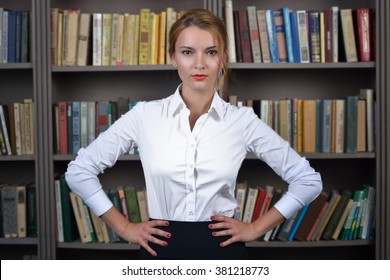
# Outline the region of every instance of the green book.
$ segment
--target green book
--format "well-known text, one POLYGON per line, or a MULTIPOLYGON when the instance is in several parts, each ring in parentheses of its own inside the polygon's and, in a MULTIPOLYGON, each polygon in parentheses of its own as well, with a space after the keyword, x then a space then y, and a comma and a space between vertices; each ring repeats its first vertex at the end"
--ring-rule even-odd
POLYGON ((129 218, 132 223, 140 223, 141 221, 140 213, 139 208, 137 196, 136 191, 134 187, 125 187, 124 191, 125 191, 126 200, 127 204, 129 218))
POLYGON ((74 214, 70 198, 70 193, 71 191, 65 179, 65 175, 63 174, 59 176, 61 193, 61 205, 63 222, 64 242, 71 242, 78 238, 78 231, 74 214))

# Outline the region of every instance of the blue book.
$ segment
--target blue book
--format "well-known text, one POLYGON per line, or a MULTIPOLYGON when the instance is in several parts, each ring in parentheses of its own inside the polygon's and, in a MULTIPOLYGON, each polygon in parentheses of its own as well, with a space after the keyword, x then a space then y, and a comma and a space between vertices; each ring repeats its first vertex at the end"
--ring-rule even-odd
POLYGON ((303 219, 310 205, 311 204, 306 204, 301 210, 297 220, 295 224, 294 225, 293 229, 290 234, 288 238, 289 241, 292 241, 303 219))
POLYGON ((274 16, 274 12, 272 9, 268 9, 267 11, 266 9, 266 22, 267 30, 269 45, 271 61, 273 63, 278 63, 279 61, 278 49, 276 35, 275 25, 274 16))
POLYGON ((72 104, 72 129, 73 127, 72 134, 72 144, 73 142, 72 148, 72 152, 73 154, 77 154, 77 153, 81 147, 81 128, 80 109, 80 102, 78 101, 73 101, 72 104))
POLYGON ((17 19, 17 15, 16 11, 9 11, 8 14, 8 46, 7 44, 8 51, 8 55, 7 62, 10 63, 15 63, 16 61, 16 47, 17 19))
POLYGON ((346 107, 345 130, 345 149, 346 153, 356 153, 357 149, 357 124, 358 114, 357 110, 358 102, 358 96, 347 96, 346 99, 346 107))
POLYGON ((292 33, 290 19, 290 12, 289 8, 285 7, 283 8, 282 9, 283 17, 285 28, 286 46, 287 50, 288 62, 290 63, 294 63, 294 56, 292 38, 292 33))
POLYGON ((290 12, 290 22, 291 30, 292 48, 294 60, 295 63, 299 63, 301 62, 300 55, 299 34, 298 31, 297 14, 294 12, 290 12))
POLYGON ((319 11, 308 11, 309 29, 309 42, 311 58, 311 62, 316 63, 320 63, 321 61, 321 51, 320 30, 320 15, 319 11))

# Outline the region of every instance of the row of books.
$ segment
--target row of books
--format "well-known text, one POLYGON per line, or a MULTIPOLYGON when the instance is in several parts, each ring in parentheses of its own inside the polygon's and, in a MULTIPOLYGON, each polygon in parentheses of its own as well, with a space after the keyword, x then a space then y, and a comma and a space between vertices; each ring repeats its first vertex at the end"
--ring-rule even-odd
MULTIPOLYGON (((128 98, 120 97, 116 100, 108 101, 60 101, 54 104, 54 144, 54 154, 76 154, 80 148, 85 147, 93 141, 98 135, 109 127, 121 116, 131 109, 138 102, 131 102, 128 98)), ((134 154, 134 150, 128 152, 134 154)))
MULTIPOLYGON (((87 207, 80 197, 71 191, 65 179, 64 174, 60 174, 55 180, 56 211, 57 223, 57 236, 59 242, 71 242, 75 240, 79 237, 82 243, 94 243, 98 242, 107 243, 123 242, 122 239, 87 207)), ((137 190, 133 187, 126 186, 114 188, 107 191, 108 196, 120 212, 130 221, 136 223, 147 221, 149 220, 145 189, 137 190)))
POLYGON ((374 92, 372 89, 361 89, 357 95, 334 99, 301 99, 297 98, 276 100, 258 99, 242 101, 238 101, 236 96, 229 96, 229 102, 238 106, 248 106, 253 107, 255 113, 267 124, 283 137, 298 152, 310 153, 314 152, 321 153, 342 153, 373 152, 375 139, 374 118, 375 111, 374 92))
POLYGON ((287 7, 275 10, 271 9, 258 9, 254 6, 249 6, 245 9, 233 10, 233 0, 225 0, 225 21, 230 41, 229 50, 229 56, 230 62, 279 63, 314 63, 337 62, 363 62, 374 61, 373 11, 369 8, 349 9, 340 9, 337 5, 325 10, 292 10, 287 7))
POLYGON ((52 8, 50 17, 51 25, 50 31, 51 35, 51 57, 52 65, 63 66, 82 65, 92 65, 96 66, 107 65, 170 64, 170 58, 167 54, 167 32, 179 16, 180 13, 175 11, 173 8, 169 7, 160 13, 155 13, 148 9, 144 8, 137 14, 123 13, 84 13, 77 9, 64 9, 52 8))
MULTIPOLYGON (((301 241, 340 240, 372 239, 374 235, 375 197, 375 190, 371 185, 366 185, 362 188, 354 191, 345 190, 341 193, 337 190, 333 190, 329 192, 323 192, 312 202, 306 205, 292 217, 273 229, 264 234, 259 240, 270 241, 276 240, 283 241, 290 241, 294 240, 301 241)), ((237 183, 237 199, 238 205, 234 217, 248 223, 252 222, 266 213, 280 198, 283 194, 283 191, 272 186, 260 187, 250 187, 247 182, 237 183)))
POLYGON ((35 127, 34 129, 35 115, 34 113, 35 109, 34 101, 28 98, 20 102, 12 102, 8 104, 0 104, 0 155, 33 155, 35 152, 35 127))
POLYGON ((29 52, 30 44, 29 40, 30 24, 30 12, 22 10, 11 10, 0 6, 0 63, 27 63, 29 60, 29 52))
MULTIPOLYGON (((260 237, 258 241, 290 241, 294 240, 301 241, 340 240, 373 239, 375 231, 374 225, 375 209, 375 190, 371 185, 366 185, 362 188, 354 191, 345 190, 340 193, 337 189, 329 192, 324 191, 313 201, 305 206, 292 217, 260 237)), ((82 243, 102 242, 106 243, 125 242, 119 237, 97 217, 93 213, 78 196, 70 190, 62 173, 55 181, 55 185, 57 220, 57 234, 59 242, 71 242, 79 238, 82 243)), ((246 182, 238 182, 236 192, 237 206, 234 217, 246 223, 250 223, 265 214, 284 195, 284 191, 269 185, 262 187, 252 187, 246 182)), ((146 193, 144 189, 137 190, 132 187, 118 187, 107 191, 109 197, 117 208, 128 220, 136 223, 148 220, 148 215, 146 193)))
POLYGON ((0 238, 14 238, 37 237, 37 222, 36 199, 36 187, 35 183, 22 184, 4 183, 0 183, 0 238))

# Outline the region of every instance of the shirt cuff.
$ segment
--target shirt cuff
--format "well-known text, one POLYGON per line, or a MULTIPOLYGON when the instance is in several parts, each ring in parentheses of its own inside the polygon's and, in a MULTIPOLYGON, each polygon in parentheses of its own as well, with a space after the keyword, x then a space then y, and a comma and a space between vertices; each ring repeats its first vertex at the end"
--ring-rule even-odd
POLYGON ((303 206, 300 202, 293 197, 287 193, 273 206, 287 219, 288 219, 295 215, 296 212, 300 210, 303 206))
POLYGON ((110 209, 113 205, 113 204, 104 191, 105 190, 100 190, 86 200, 85 201, 88 207, 92 210, 95 215, 99 217, 100 216, 110 209))

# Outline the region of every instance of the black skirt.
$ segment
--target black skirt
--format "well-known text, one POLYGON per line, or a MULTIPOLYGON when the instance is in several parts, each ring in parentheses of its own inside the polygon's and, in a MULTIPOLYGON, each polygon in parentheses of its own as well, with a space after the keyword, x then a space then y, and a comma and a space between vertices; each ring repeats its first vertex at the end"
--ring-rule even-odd
POLYGON ((216 237, 212 235, 213 230, 209 229, 208 225, 216 222, 187 222, 169 221, 169 226, 159 227, 159 228, 172 234, 171 238, 156 236, 159 239, 168 242, 168 246, 164 247, 153 243, 149 243, 150 247, 157 252, 157 257, 153 256, 141 246, 139 254, 139 260, 154 260, 158 259, 173 260, 224 260, 228 259, 237 260, 243 260, 248 259, 248 253, 244 242, 237 242, 222 248, 219 244, 230 238, 230 236, 216 237))

